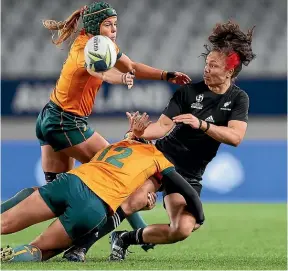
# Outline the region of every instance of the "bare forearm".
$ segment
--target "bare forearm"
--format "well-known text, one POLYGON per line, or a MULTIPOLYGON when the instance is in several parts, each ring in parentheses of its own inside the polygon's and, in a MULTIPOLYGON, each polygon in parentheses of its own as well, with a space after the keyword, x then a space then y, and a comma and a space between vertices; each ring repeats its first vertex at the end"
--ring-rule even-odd
POLYGON ((123 75, 125 75, 117 70, 118 69, 113 68, 109 70, 104 72, 95 72, 91 70, 87 70, 91 75, 100 79, 111 84, 123 84, 123 75))
MULTIPOLYGON (((208 131, 206 131, 206 134, 218 141, 222 143, 223 143, 237 147, 235 146, 238 146, 240 144, 241 140, 240 136, 235 132, 233 128, 231 128, 223 126, 218 126, 210 124, 210 127, 208 131)), ((203 121, 202 123, 201 130, 205 131, 207 128, 207 122, 203 121)))
POLYGON ((141 63, 135 63, 133 68, 135 69, 135 77, 138 79, 156 80, 160 80, 162 79, 166 80, 166 72, 164 72, 162 70, 151 67, 141 63), (162 76, 163 78, 160 77, 162 76), (163 73, 163 76, 162 74, 163 73))
POLYGON ((152 140, 157 139, 163 137, 169 132, 170 128, 165 127, 161 126, 159 122, 154 122, 156 123, 151 123, 145 130, 142 136, 141 137, 148 140, 152 140))
POLYGON ((107 71, 102 73, 103 78, 102 80, 111 84, 123 84, 123 76, 124 74, 120 72, 116 69, 113 68, 107 71))

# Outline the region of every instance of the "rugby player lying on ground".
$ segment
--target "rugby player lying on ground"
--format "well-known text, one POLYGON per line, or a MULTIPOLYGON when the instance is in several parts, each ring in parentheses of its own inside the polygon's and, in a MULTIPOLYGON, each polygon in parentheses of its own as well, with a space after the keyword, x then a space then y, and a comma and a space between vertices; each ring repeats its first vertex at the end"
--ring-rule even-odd
POLYGON ((187 203, 189 210, 193 215, 199 225, 205 221, 201 202, 197 193, 175 170, 173 166, 153 144, 146 144, 136 140, 127 139, 111 145, 96 154, 92 160, 67 173, 59 174, 56 180, 40 188, 27 198, 1 215, 1 234, 9 234, 17 232, 37 223, 58 217, 44 232, 28 245, 22 245, 15 248, 7 247, 1 250, 1 261, 9 261, 13 262, 24 261, 46 261, 69 247, 80 238, 91 231, 101 228, 105 223, 109 215, 113 214, 124 201, 151 176, 158 173, 166 176, 165 180, 178 186, 187 203))

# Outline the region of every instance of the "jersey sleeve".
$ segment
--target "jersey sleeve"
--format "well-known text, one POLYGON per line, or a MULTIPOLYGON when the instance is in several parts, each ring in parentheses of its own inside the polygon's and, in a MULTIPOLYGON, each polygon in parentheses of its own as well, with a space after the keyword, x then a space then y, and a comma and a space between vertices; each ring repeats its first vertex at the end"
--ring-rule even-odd
POLYGON ((162 113, 171 119, 174 117, 183 113, 185 105, 185 92, 186 86, 179 88, 174 94, 170 100, 168 104, 162 113))
POLYGON ((187 208, 190 213, 195 217, 196 221, 200 225, 204 223, 205 218, 202 204, 197 192, 196 191, 180 174, 175 171, 170 171, 165 177, 165 181, 163 177, 164 186, 165 185, 170 184, 174 187, 176 187, 179 192, 185 199, 187 204, 187 208))
POLYGON ((249 98, 246 92, 242 91, 237 95, 236 99, 235 97, 235 102, 232 108, 230 118, 229 116, 229 121, 232 120, 237 120, 241 121, 248 122, 248 118, 249 102, 249 98))
POLYGON ((117 60, 119 60, 121 58, 122 54, 122 52, 120 50, 117 54, 117 60))

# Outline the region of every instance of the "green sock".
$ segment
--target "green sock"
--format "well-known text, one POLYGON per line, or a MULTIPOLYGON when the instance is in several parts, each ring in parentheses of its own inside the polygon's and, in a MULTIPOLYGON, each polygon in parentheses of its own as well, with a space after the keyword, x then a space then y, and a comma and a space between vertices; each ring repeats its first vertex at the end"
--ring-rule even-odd
POLYGON ((147 225, 144 221, 143 219, 137 211, 136 213, 134 213, 128 217, 127 218, 128 221, 131 226, 134 230, 141 228, 143 228, 147 227, 147 225))
POLYGON ((40 262, 42 258, 42 253, 40 249, 35 246, 31 245, 22 245, 13 249, 9 247, 9 246, 3 249, 1 249, 1 262, 8 262, 6 261, 13 262, 40 262))
POLYGON ((25 188, 19 192, 14 196, 1 204, 1 214, 10 209, 25 199, 32 194, 35 190, 32 188, 25 188))

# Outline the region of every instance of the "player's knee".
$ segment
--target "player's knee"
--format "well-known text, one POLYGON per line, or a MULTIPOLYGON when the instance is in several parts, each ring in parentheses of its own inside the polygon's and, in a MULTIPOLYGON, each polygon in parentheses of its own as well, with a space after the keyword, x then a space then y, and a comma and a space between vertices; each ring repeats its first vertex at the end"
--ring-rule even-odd
POLYGON ((56 179, 57 174, 58 174, 60 173, 45 172, 44 173, 46 182, 48 183, 54 181, 52 180, 56 179))
POLYGON ((174 242, 182 241, 189 237, 191 232, 192 231, 188 231, 184 229, 176 229, 178 230, 174 230, 173 234, 173 238, 174 242))
MULTIPOLYGON (((190 225, 179 225, 175 227, 173 227, 172 225, 171 230, 170 238, 171 242, 175 243, 181 241, 182 241, 189 237, 192 231, 190 225)), ((193 230, 193 227, 192 228, 193 230)))
POLYGON ((13 226, 13 222, 10 218, 9 220, 9 215, 7 212, 1 215, 1 235, 3 235, 11 233, 11 227, 13 226))

